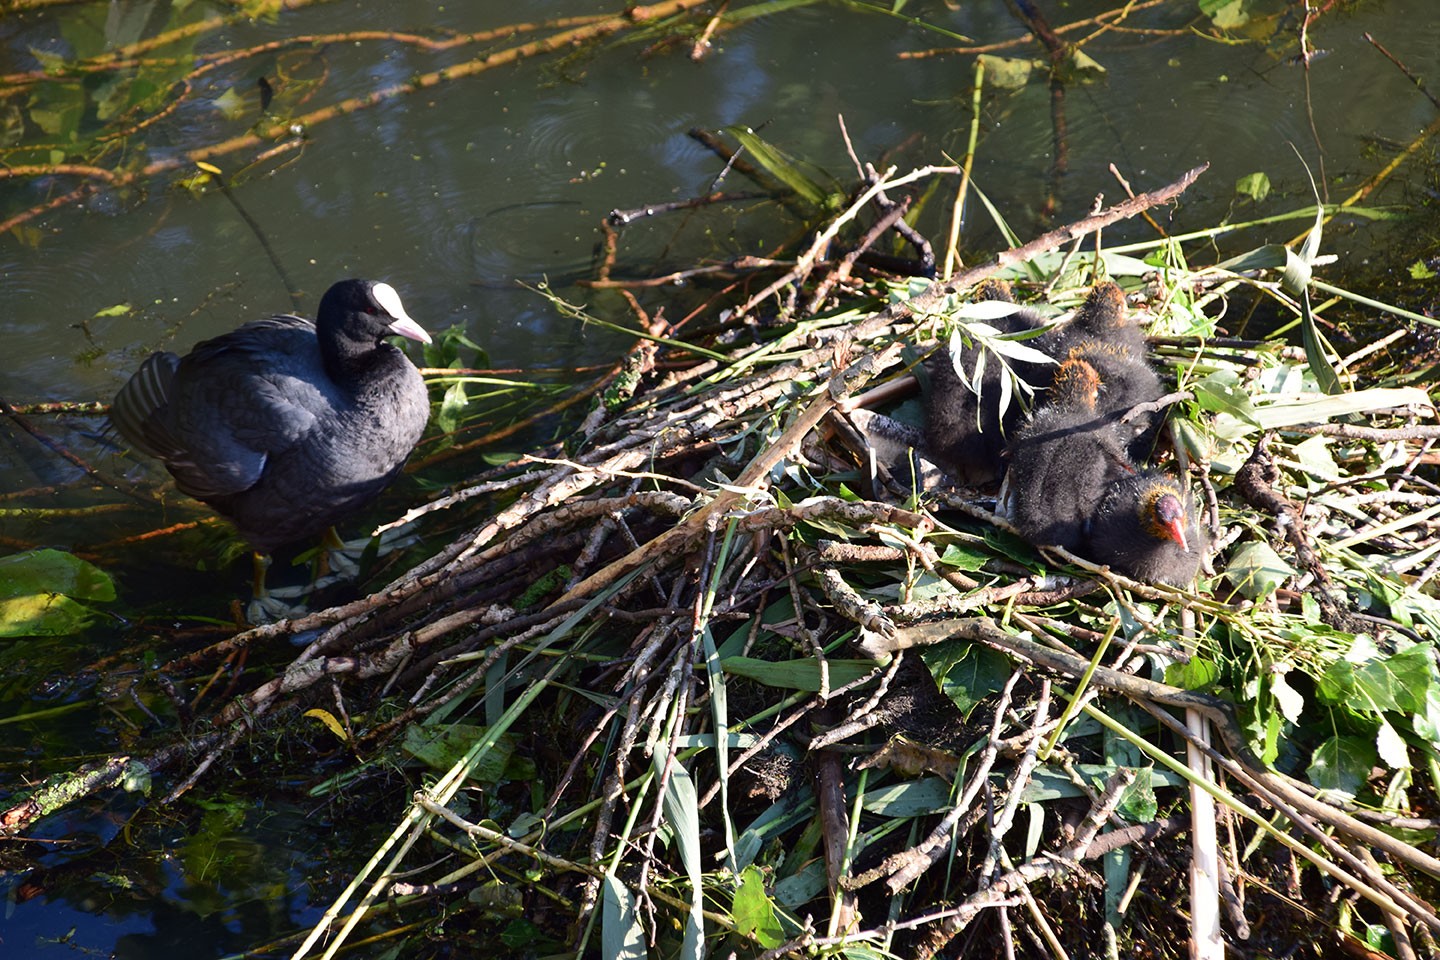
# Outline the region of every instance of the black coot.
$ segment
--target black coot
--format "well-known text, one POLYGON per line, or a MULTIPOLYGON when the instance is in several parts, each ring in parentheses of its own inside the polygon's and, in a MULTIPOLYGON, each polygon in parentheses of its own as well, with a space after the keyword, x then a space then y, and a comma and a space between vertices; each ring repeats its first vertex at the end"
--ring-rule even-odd
MULTIPOLYGON (((1113 281, 1103 280, 1096 284, 1073 319, 1058 335, 1057 360, 1080 357, 1096 369, 1103 385, 1098 406, 1100 414, 1116 419, 1136 405, 1158 400, 1164 393, 1159 377, 1148 362, 1144 332, 1128 313, 1123 292, 1113 281)), ((1138 463, 1148 460, 1163 420, 1163 414, 1157 411, 1141 415, 1129 422, 1127 446, 1130 457, 1138 463)))
POLYGON ((257 551, 264 552, 317 535, 370 501, 394 478, 421 435, 429 416, 428 394, 419 372, 406 356, 383 338, 396 335, 429 343, 432 338, 407 315, 395 290, 386 283, 351 278, 334 284, 321 299, 317 322, 285 314, 250 322, 229 333, 200 343, 184 358, 165 352, 153 354, 116 395, 110 416, 118 431, 136 448, 162 461, 184 493, 203 501, 231 520, 257 551))
POLYGON ((1136 580, 1184 585, 1195 579, 1204 549, 1204 538, 1196 526, 1192 498, 1174 478, 1161 472, 1147 472, 1119 479, 1110 485, 1096 510, 1089 530, 1087 556, 1136 580))
MULTIPOLYGON (((977 361, 986 350, 977 342, 961 347, 958 358, 953 358, 945 343, 924 362, 930 385, 925 407, 925 442, 929 454, 944 472, 966 484, 983 485, 997 481, 1005 469, 1002 455, 1008 435, 1022 418, 1025 406, 1019 397, 1012 396, 1002 418, 999 403, 1002 377, 1007 376, 1000 359, 989 354, 978 383, 967 384, 956 371, 956 361, 971 378, 977 361)), ((1015 311, 988 322, 1003 334, 1016 334, 1044 327, 1046 321, 1032 310, 1017 307, 1015 311)), ((1009 360, 1010 369, 1033 388, 1039 390, 1050 383, 1050 365, 1009 360)), ((975 299, 1014 302, 1010 289, 1003 281, 986 280, 975 289, 975 299)), ((1027 346, 1039 347, 1046 338, 1029 339, 1027 346)))
POLYGON ((1051 389, 1030 423, 1017 430, 1012 440, 1009 476, 1011 512, 1014 523, 1023 536, 1036 545, 1052 545, 1081 552, 1091 517, 1112 482, 1133 473, 1119 428, 1098 413, 1098 398, 1103 386, 1095 369, 1079 358, 1065 360, 1056 369, 1051 389))
POLYGON ((1146 350, 1145 333, 1128 313, 1123 290, 1111 280, 1101 280, 1093 286, 1085 301, 1068 324, 1060 330, 1058 348, 1055 352, 1062 356, 1084 341, 1099 341, 1113 345, 1130 357, 1143 360, 1146 350))

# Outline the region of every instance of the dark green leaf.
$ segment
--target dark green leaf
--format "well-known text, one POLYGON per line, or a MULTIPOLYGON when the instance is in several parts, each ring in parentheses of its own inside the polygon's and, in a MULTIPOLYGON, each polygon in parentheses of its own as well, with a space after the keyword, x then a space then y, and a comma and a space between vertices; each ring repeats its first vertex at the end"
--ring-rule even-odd
POLYGON ((980 645, 949 642, 921 648, 922 658, 943 693, 950 698, 966 717, 985 698, 1002 689, 1012 670, 1010 662, 1003 654, 980 645))
POLYGON ((0 558, 0 637, 69 635, 84 627, 90 617, 90 610, 77 600, 111 601, 115 598, 114 585, 107 573, 71 554, 51 549, 44 549, 0 558))
MULTIPOLYGON (((722 668, 727 673, 748 678, 771 687, 818 692, 820 688, 819 663, 813 659, 802 659, 776 662, 746 657, 729 657, 722 660, 722 668)), ((876 664, 872 661, 839 660, 831 659, 827 661, 831 689, 858 679, 875 670, 876 664)))
MULTIPOLYGON (((404 751, 436 770, 448 770, 466 754, 490 729, 485 726, 460 723, 450 723, 433 727, 413 725, 406 729, 402 745, 404 751)), ((472 777, 481 783, 497 783, 504 777, 505 769, 517 746, 516 737, 507 733, 499 736, 490 750, 480 757, 473 770, 472 777)))
POLYGON ((1336 736, 1328 739, 1314 751, 1307 773, 1310 782, 1319 789, 1338 791, 1351 796, 1359 794, 1379 758, 1371 742, 1356 737, 1336 736))

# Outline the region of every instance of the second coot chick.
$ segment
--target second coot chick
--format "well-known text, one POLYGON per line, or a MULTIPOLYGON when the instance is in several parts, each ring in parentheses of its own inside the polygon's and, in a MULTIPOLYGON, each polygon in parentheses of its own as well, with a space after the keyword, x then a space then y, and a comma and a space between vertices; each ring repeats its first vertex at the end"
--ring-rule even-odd
POLYGON ((1153 411, 1141 414, 1122 424, 1119 419, 1136 405, 1158 400, 1164 393, 1160 378, 1144 356, 1132 356, 1121 347, 1109 342, 1086 339, 1072 344, 1067 354, 1060 359, 1078 358, 1090 364, 1096 371, 1102 384, 1097 411, 1116 425, 1125 441, 1128 455, 1133 462, 1142 463, 1148 461, 1164 418, 1162 411, 1153 411))
POLYGON ((1016 432, 1012 442, 1009 478, 1012 520, 1023 535, 1034 544, 1059 546, 1076 552, 1083 549, 1090 520, 1108 487, 1131 472, 1121 432, 1098 413, 1098 402, 1102 386, 1097 370, 1081 358, 1067 359, 1056 368, 1050 392, 1030 423, 1016 432))
POLYGON ((184 358, 170 353, 154 353, 116 395, 111 420, 132 446, 162 461, 182 491, 229 517, 256 550, 263 553, 319 534, 370 501, 394 478, 423 432, 429 413, 427 390, 417 368, 386 337, 397 335, 429 343, 431 337, 407 315, 395 290, 385 283, 354 279, 335 283, 320 301, 317 323, 287 314, 249 322, 231 332, 200 343, 184 358))
MULTIPOLYGON (((925 445, 939 467, 956 480, 977 486, 996 482, 1005 469, 1001 457, 1008 437, 1023 414, 1021 399, 1012 395, 1003 417, 1000 412, 1001 377, 1007 376, 1000 358, 989 353, 978 383, 967 384, 955 370, 957 360, 969 379, 986 347, 973 342, 961 349, 956 359, 945 344, 924 362, 930 385, 925 407, 925 445)), ((1018 307, 1015 311, 988 322, 1003 334, 1015 334, 1040 328, 1046 323, 1036 312, 1018 307)), ((1044 386, 1050 377, 1049 365, 1007 360, 1014 373, 1036 390, 1044 386)), ((1009 288, 1003 281, 988 280, 975 287, 976 300, 1015 302, 1009 288)))
POLYGON ((1197 528, 1191 496, 1174 478, 1156 470, 1117 479, 1108 487, 1096 510, 1090 527, 1085 555, 1136 580, 1184 585, 1194 581, 1204 549, 1204 538, 1197 528))
POLYGON ((1143 359, 1146 351, 1145 333, 1128 313, 1123 290, 1113 281, 1101 280, 1093 286, 1085 301, 1068 324, 1059 331, 1059 354, 1064 355, 1084 341, 1097 341, 1113 345, 1130 357, 1143 359))
MULTIPOLYGON (((1095 367, 1104 385, 1099 404, 1101 414, 1117 419, 1134 406, 1159 399, 1164 394, 1160 380, 1147 358, 1144 332, 1128 312, 1123 292, 1113 281, 1103 280, 1096 283, 1073 319, 1058 335, 1058 359, 1080 357, 1095 367)), ((1130 435, 1126 448, 1133 461, 1144 462, 1149 459, 1163 416, 1159 411, 1141 415, 1125 425, 1130 435)))

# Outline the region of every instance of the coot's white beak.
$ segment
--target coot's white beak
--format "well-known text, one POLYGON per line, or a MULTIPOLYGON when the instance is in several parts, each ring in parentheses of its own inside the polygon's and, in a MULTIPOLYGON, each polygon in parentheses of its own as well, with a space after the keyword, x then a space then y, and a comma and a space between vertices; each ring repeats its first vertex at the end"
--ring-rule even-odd
POLYGON ((432 343, 432 338, 424 329, 407 314, 397 292, 387 283, 377 282, 370 291, 378 304, 394 319, 388 328, 391 333, 428 344, 432 343))

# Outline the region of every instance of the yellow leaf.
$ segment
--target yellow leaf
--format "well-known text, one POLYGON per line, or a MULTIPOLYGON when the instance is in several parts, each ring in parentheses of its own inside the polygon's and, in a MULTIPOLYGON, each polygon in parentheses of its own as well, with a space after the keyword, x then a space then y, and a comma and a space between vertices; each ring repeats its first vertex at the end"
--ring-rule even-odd
POLYGON ((340 741, 348 741, 348 737, 344 729, 337 719, 328 711, 319 708, 306 711, 303 716, 317 719, 328 728, 340 741))

